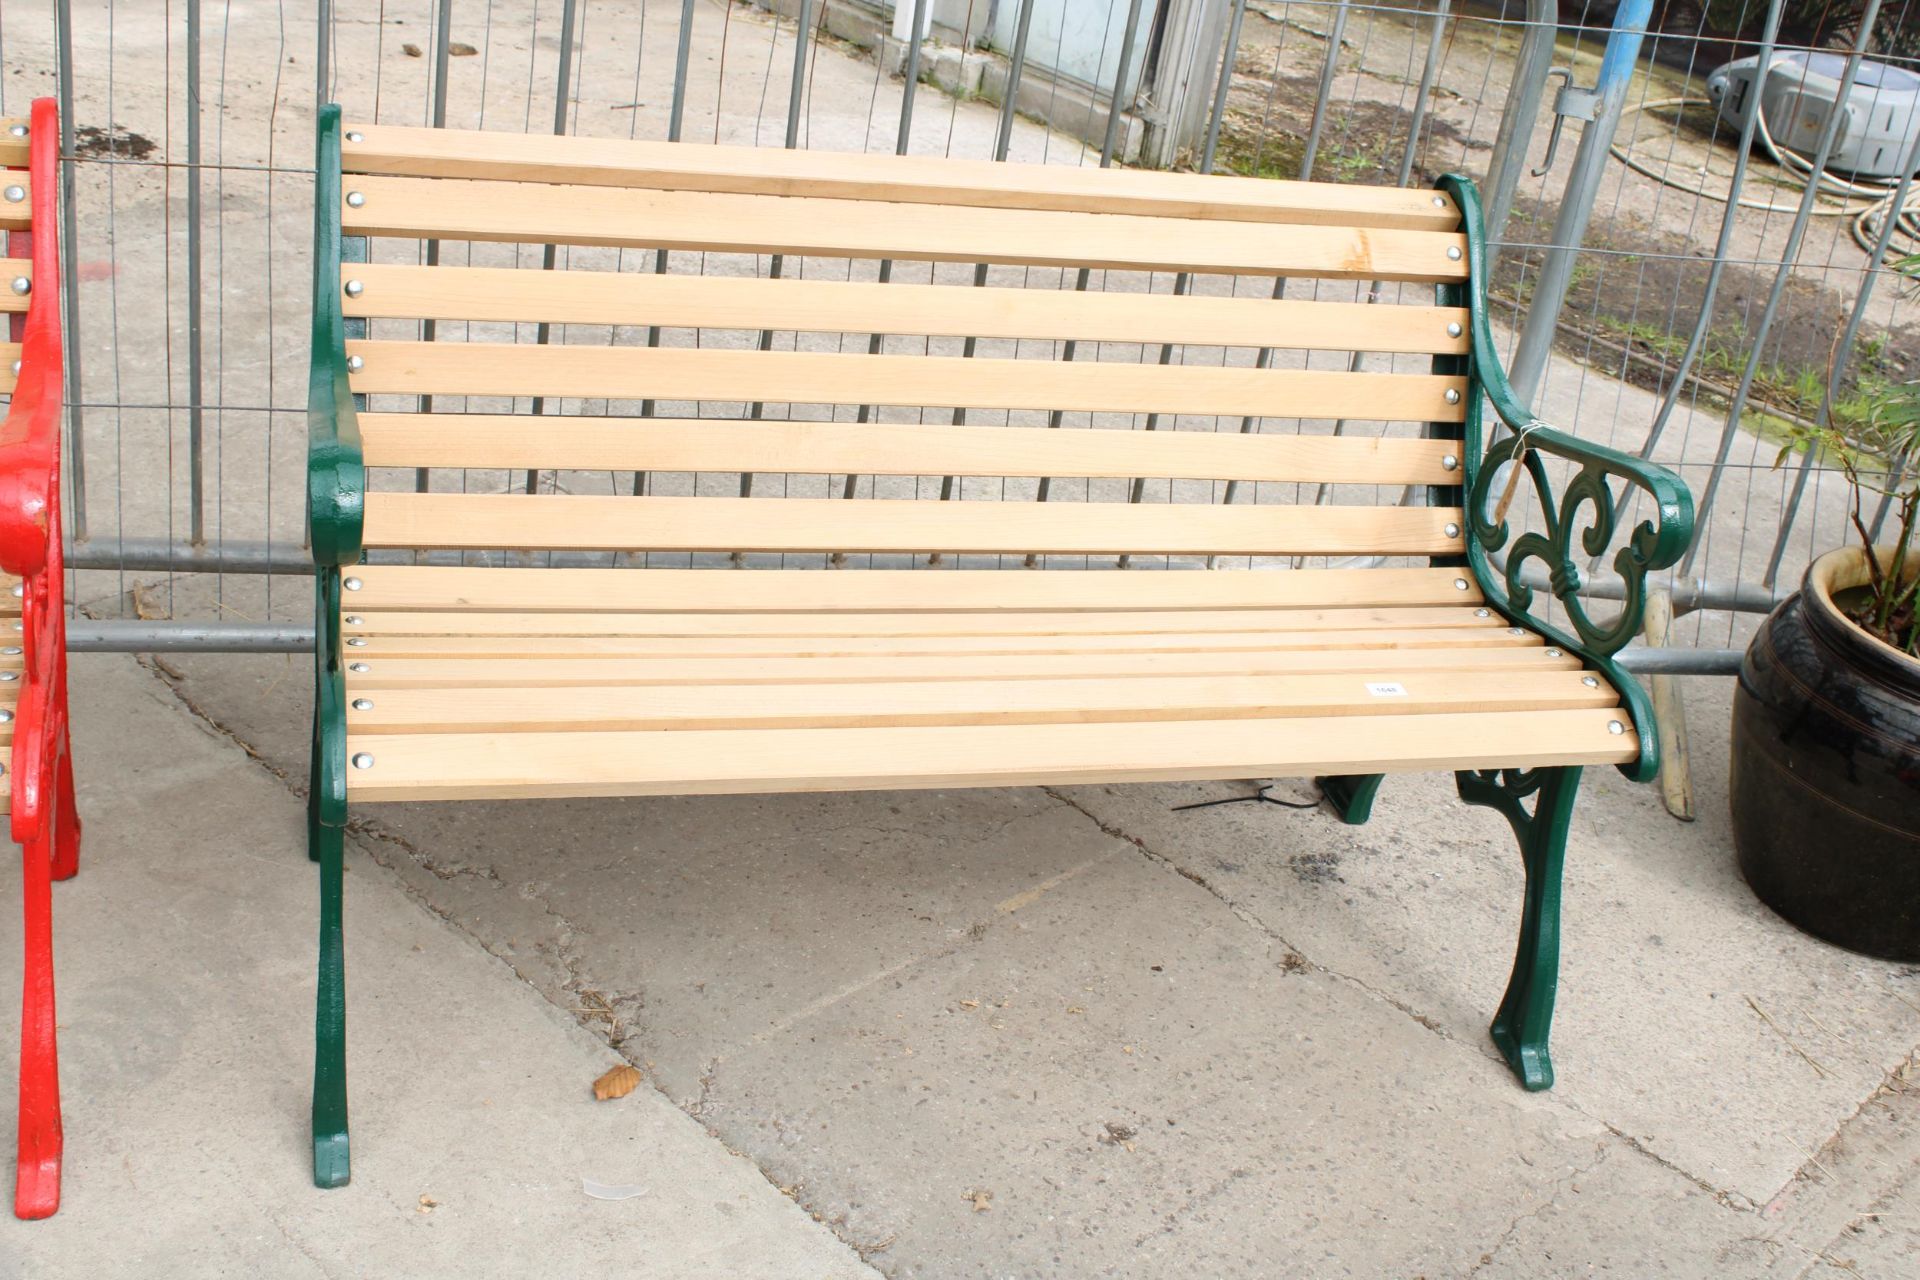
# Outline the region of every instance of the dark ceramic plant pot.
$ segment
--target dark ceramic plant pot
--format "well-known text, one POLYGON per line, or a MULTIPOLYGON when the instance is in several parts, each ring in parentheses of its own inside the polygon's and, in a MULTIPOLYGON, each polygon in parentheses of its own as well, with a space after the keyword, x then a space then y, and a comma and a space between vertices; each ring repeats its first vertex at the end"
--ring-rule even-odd
POLYGON ((1734 702, 1730 791, 1733 829, 1740 869, 1757 895, 1780 915, 1810 934, 1859 952, 1896 961, 1920 961, 1920 663, 1876 639, 1838 612, 1832 596, 1869 580, 1864 551, 1849 548, 1828 553, 1810 566, 1800 591, 1769 616, 1747 650, 1734 702))

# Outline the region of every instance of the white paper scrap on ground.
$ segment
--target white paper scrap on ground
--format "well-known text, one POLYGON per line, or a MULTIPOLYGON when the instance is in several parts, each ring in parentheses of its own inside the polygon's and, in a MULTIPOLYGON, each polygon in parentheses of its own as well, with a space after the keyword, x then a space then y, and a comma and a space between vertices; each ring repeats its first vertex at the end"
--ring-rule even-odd
POLYGON ((591 1198, 615 1201, 639 1197, 647 1193, 647 1187, 635 1184, 606 1184, 582 1177, 582 1188, 584 1193, 591 1198))

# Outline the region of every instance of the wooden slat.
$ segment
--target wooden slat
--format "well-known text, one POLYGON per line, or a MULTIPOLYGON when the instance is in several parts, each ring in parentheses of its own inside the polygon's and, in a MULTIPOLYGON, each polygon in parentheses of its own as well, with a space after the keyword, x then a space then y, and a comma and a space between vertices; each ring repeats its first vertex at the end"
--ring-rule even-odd
POLYGON ((1624 722, 1618 711, 1587 710, 1166 722, 616 733, 612 732, 348 736, 348 751, 369 756, 368 767, 348 769, 348 788, 357 800, 719 793, 1122 782, 1624 763, 1638 755, 1635 735, 1609 732, 1609 724, 1624 722))
POLYGON ((1450 230, 1459 226, 1459 212, 1450 199, 1435 192, 1135 170, 800 150, 790 151, 681 142, 667 143, 354 124, 342 148, 343 172, 615 186, 1053 210, 1115 212, 1172 217, 1450 230))
POLYGON ((361 293, 341 296, 345 315, 456 321, 537 321, 578 324, 898 334, 1411 353, 1460 354, 1469 351, 1468 313, 1464 308, 1013 288, 962 288, 934 285, 654 274, 650 271, 557 271, 352 263, 342 265, 340 278, 360 281, 361 293), (1460 336, 1450 336, 1447 325, 1460 325, 1460 336))
POLYGON ((696 472, 725 471, 899 475, 1154 477, 1286 482, 1444 485, 1459 482, 1460 472, 1443 461, 1459 454, 1459 443, 1448 440, 1192 431, 756 421, 713 419, 548 417, 536 420, 523 415, 366 413, 358 417, 368 466, 696 472))
POLYGON ((571 613, 515 613, 372 611, 356 605, 344 614, 343 629, 348 636, 693 636, 697 637, 986 636, 1141 635, 1159 633, 1264 633, 1389 628, 1489 627, 1505 625, 1486 611, 1463 606, 1274 610, 1231 609, 1182 611, 862 613, 766 614, 613 612, 571 613))
POLYGON ((1453 568, 1426 568, 1174 571, 1058 570, 1019 572, 980 569, 930 571, 867 569, 838 572, 686 569, 510 568, 372 564, 345 570, 352 584, 342 597, 348 609, 401 609, 427 611, 654 611, 735 614, 849 611, 1018 613, 1030 611, 1255 609, 1272 610, 1482 603, 1471 577, 1453 568))
MULTIPOLYGON (((11 313, 25 313, 30 305, 31 294, 16 294, 11 287, 11 281, 23 277, 31 281, 33 277, 33 265, 30 259, 9 258, 0 260, 0 312, 11 313)), ((7 185, 6 175, 0 173, 0 186, 7 185)))
POLYGON ((492 548, 717 551, 814 551, 1319 555, 1463 555, 1459 508, 1348 506, 1313 507, 1176 504, 966 502, 871 500, 486 495, 375 492, 365 497, 364 545, 424 549, 492 548))
POLYGON ((846 636, 830 637, 354 635, 348 647, 351 656, 371 661, 391 657, 433 657, 450 658, 564 657, 592 660, 614 657, 659 658, 724 657, 738 658, 1028 654, 1143 654, 1167 652, 1277 652, 1301 650, 1375 650, 1531 646, 1543 643, 1536 635, 1485 626, 1428 628, 1388 627, 1348 630, 1266 632, 1164 632, 1138 635, 846 636))
POLYGON ((1400 694, 1376 692, 1374 683, 1352 675, 1174 677, 874 684, 822 684, 676 687, 656 686, 474 689, 397 689, 382 691, 346 713, 353 734, 404 733, 614 731, 958 724, 1131 721, 1303 716, 1428 714, 1451 711, 1522 711, 1615 706, 1618 695, 1608 686, 1588 687, 1577 672, 1564 671, 1427 673, 1397 681, 1400 694))
POLYGON ((1578 670, 1579 660, 1535 645, 1486 648, 1198 653, 883 656, 764 659, 745 661, 735 658, 655 658, 373 659, 349 652, 348 690, 395 688, 449 688, 828 683, 935 682, 975 680, 1055 680, 1064 678, 1355 673, 1371 680, 1393 681, 1410 672, 1513 670, 1578 670))
POLYGON ((464 240, 663 248, 681 250, 1174 271, 1337 279, 1436 282, 1466 279, 1465 236, 1452 232, 1168 219, 1117 214, 1014 210, 754 195, 363 176, 342 185, 342 234, 464 240))
MULTIPOLYGON (((0 200, 0 230, 17 231, 30 229, 33 185, 27 170, 23 167, 17 170, 9 170, 0 174, 0 187, 17 185, 24 190, 24 198, 18 201, 0 200)), ((19 163, 22 167, 27 164, 25 141, 14 140, 0 128, 0 136, 8 144, 18 143, 19 163)), ((6 145, 0 145, 0 166, 5 164, 6 145)))
POLYGON ((17 381, 17 375, 14 370, 14 364, 22 358, 22 345, 17 343, 0 343, 0 392, 9 393, 14 389, 17 381))
POLYGON ((24 136, 15 137, 11 131, 15 125, 28 125, 27 117, 0 117, 0 167, 17 167, 24 169, 29 163, 29 139, 24 136))
POLYGON ((1453 423, 1464 421, 1466 378, 1440 375, 864 354, 564 345, 354 340, 344 345, 364 366, 349 377, 354 392, 486 396, 551 396, 671 400, 1146 412, 1453 423))

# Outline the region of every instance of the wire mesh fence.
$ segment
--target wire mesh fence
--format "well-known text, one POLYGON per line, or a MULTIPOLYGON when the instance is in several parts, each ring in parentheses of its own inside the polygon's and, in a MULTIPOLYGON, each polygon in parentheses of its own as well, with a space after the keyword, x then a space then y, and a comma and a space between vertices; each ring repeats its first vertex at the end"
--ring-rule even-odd
MULTIPOLYGON (((1492 284, 1501 344, 1541 415, 1575 434, 1675 466, 1703 509, 1696 547, 1667 583, 1682 618, 1666 641, 1716 668, 1813 555, 1849 537, 1846 490, 1823 456, 1793 447, 1795 432, 1867 421, 1920 353, 1898 259, 1920 245, 1907 185, 1914 153, 1861 172, 1861 130, 1898 106, 1919 61, 1886 35, 1910 29, 1907 1, 1836 7, 1822 26, 1782 0, 1699 7, 1690 27, 1648 5, 1201 0, 902 0, 789 0, 769 7, 698 0, 430 0, 263 6, 17 2, 0 11, 0 114, 19 114, 35 93, 60 95, 67 190, 71 531, 77 642, 111 646, 292 647, 304 639, 304 426, 314 105, 332 99, 362 121, 1096 165, 1165 156, 1181 166, 1285 179, 1420 185, 1457 170, 1483 183, 1498 248, 1492 284), (1855 110, 1777 120, 1761 89, 1818 70, 1855 110), (1741 57, 1768 69, 1741 86, 1713 72, 1741 57)), ((1001 501, 1246 502, 1380 498, 1276 485, 913 477, 474 472, 383 476, 382 484, 480 489, 948 497, 1001 501)), ((1274 279, 1180 276, 1125 281, 1059 270, 423 243, 379 250, 406 260, 832 279, 1269 297, 1274 279)), ((1261 350, 840 334, 377 321, 437 340, 747 347, 1228 366, 1276 363, 1261 350)), ((518 406, 549 413, 949 422, 947 410, 557 399, 518 406)), ((1404 432, 1377 424, 1010 412, 968 422, 1200 431, 1404 432)), ((1281 280, 1287 297, 1413 303, 1417 290, 1281 280)), ((1299 359, 1310 368, 1413 369, 1405 355, 1324 351, 1299 359)), ((1174 559, 1133 559, 1129 572, 1202 566, 1174 559)), ((622 556, 638 568, 687 558, 622 556)))

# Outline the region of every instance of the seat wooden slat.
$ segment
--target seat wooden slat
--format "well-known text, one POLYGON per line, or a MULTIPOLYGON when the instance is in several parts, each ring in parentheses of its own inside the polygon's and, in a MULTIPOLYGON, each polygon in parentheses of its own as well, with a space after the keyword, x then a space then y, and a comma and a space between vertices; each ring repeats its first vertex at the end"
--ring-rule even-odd
POLYGON ((371 658, 349 651, 348 689, 354 691, 387 688, 451 688, 814 683, 932 682, 976 680, 1056 680, 1065 678, 1356 673, 1370 680, 1393 681, 1410 672, 1579 670, 1578 660, 1534 645, 1427 649, 1315 650, 1168 653, 885 656, 789 658, 467 658, 371 658))
POLYGON ((1072 410, 1455 423, 1465 420, 1466 378, 1440 375, 886 355, 852 353, 359 340, 344 344, 364 365, 349 377, 354 392, 484 396, 538 396, 710 401, 1072 410))
POLYGON ((1618 695, 1607 686, 1589 687, 1572 671, 1426 673, 1395 682, 1404 693, 1378 693, 1379 684, 1351 675, 1173 677, 871 684, 818 684, 672 687, 666 686, 387 690, 347 713, 349 731, 356 734, 614 731, 911 725, 1175 720, 1332 715, 1393 715, 1467 711, 1516 711, 1617 706, 1618 695))
POLYGON ((360 416, 366 463, 371 466, 698 472, 727 471, 885 475, 1144 477, 1288 482, 1441 485, 1457 483, 1460 474, 1443 460, 1460 452, 1457 441, 1418 439, 1194 431, 799 422, 710 419, 551 417, 531 430, 524 415, 369 413, 360 416))
MULTIPOLYGON (((31 282, 33 275, 31 260, 9 258, 0 261, 0 279, 9 282, 18 278, 24 278, 31 282)), ((27 311, 32 295, 15 293, 11 287, 0 288, 0 312, 13 313, 23 313, 27 311)), ((5 182, 4 176, 0 174, 0 184, 5 182)))
POLYGON ((1469 350, 1465 308, 1155 294, 759 278, 660 275, 647 271, 559 271, 356 263, 343 265, 340 278, 358 280, 362 292, 341 298, 346 316, 485 321, 923 335, 1409 353, 1460 354, 1469 350))
POLYGON ((1182 571, 1052 570, 1040 571, 863 569, 851 572, 698 569, 498 568, 471 566, 368 564, 347 571, 346 610, 619 612, 624 611, 705 612, 719 614, 791 614, 833 610, 1002 614, 1092 610, 1171 611, 1242 609, 1282 612, 1293 609, 1478 604, 1482 597, 1468 575, 1449 568, 1309 569, 1282 571, 1182 571))
POLYGON ((33 182, 24 167, 27 163, 25 142, 14 139, 0 127, 0 135, 10 144, 18 142, 18 161, 9 161, 4 158, 7 148, 0 145, 0 166, 17 164, 23 167, 18 170, 10 170, 4 174, 0 186, 19 186, 24 194, 20 201, 0 201, 0 230, 21 231, 30 229, 33 198, 33 182))
POLYGON ((341 153, 345 173, 499 180, 779 195, 822 195, 843 199, 1077 211, 1107 211, 1177 218, 1252 220, 1439 230, 1457 229, 1461 215, 1451 200, 1428 191, 1072 166, 727 146, 543 136, 383 125, 351 125, 341 153))
POLYGON ((757 614, 612 612, 572 613, 514 613, 377 611, 358 606, 343 619, 346 636, 596 636, 801 637, 1142 635, 1160 633, 1272 633, 1374 628, 1479 628, 1502 625, 1485 611, 1461 606, 1278 610, 1229 610, 994 613, 990 612, 757 614))
POLYGON ((906 656, 944 654, 1073 654, 1181 652, 1278 652, 1296 650, 1371 650, 1375 649, 1536 646, 1543 642, 1534 633, 1511 634, 1506 628, 1484 627, 1383 627, 1355 630, 1266 632, 1166 632, 1131 635, 858 636, 814 637, 410 635, 358 634, 349 646, 354 656, 371 660, 388 657, 503 658, 520 656, 594 659, 608 657, 785 657, 906 656))
POLYGON ((0 343, 0 392, 10 393, 16 385, 18 376, 14 369, 21 356, 22 346, 18 343, 0 343))
MULTIPOLYGON (((18 167, 24 170, 29 163, 29 139, 24 136, 15 136, 11 131, 14 126, 25 126, 29 121, 24 117, 0 117, 0 167, 18 167)), ((23 173, 18 176, 23 180, 27 176, 23 173)))
POLYGON ((1010 264, 1432 283, 1466 279, 1465 236, 1452 232, 1219 221, 1184 221, 1120 214, 1037 211, 735 194, 363 176, 346 183, 341 206, 342 234, 455 240, 666 248, 676 250, 1010 264))
POLYGON ((361 800, 742 793, 1181 780, 1624 763, 1638 755, 1637 737, 1608 731, 1621 717, 1603 708, 1528 712, 1024 725, 432 735, 348 735, 348 752, 369 756, 367 767, 348 770, 349 793, 361 800))
POLYGON ((906 500, 492 495, 375 492, 366 497, 363 534, 365 546, 446 549, 510 548, 591 550, 933 552, 1207 555, 1463 555, 1459 508, 1348 506, 1329 507, 1095 503, 939 502, 906 500))

